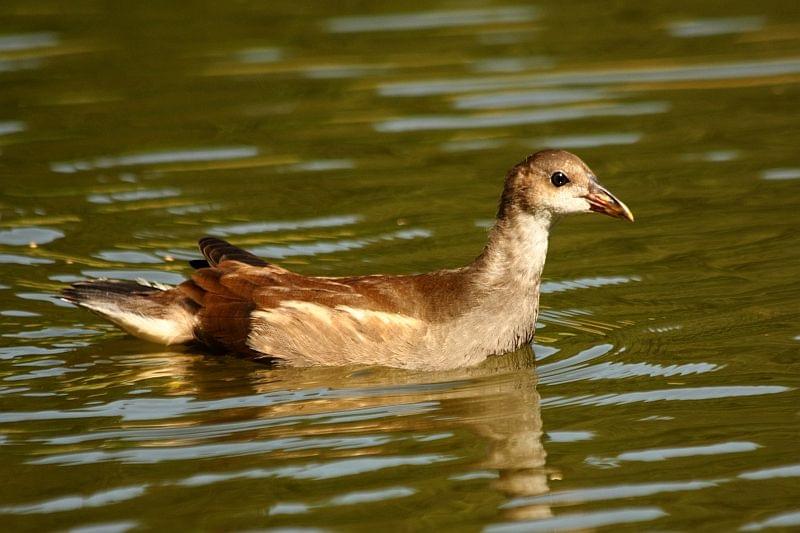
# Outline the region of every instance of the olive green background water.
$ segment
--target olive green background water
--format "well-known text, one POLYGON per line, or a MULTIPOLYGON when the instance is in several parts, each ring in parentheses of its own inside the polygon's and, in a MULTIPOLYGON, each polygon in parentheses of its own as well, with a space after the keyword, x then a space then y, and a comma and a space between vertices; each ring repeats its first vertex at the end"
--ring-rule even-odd
POLYGON ((800 526, 800 151, 800 4, 792 1, 508 2, 133 2, 5 0, 0 9, 0 522, 6 530, 230 530, 293 527, 333 530, 700 530, 711 531, 800 526), (535 350, 494 359, 481 369, 430 374, 373 368, 282 370, 181 349, 165 350, 124 335, 97 317, 58 301, 53 295, 69 281, 100 276, 174 283, 185 276, 197 237, 218 234, 298 271, 325 275, 416 272, 462 264, 480 252, 506 170, 530 151, 558 146, 578 153, 638 217, 633 225, 594 215, 561 222, 551 240, 535 350))

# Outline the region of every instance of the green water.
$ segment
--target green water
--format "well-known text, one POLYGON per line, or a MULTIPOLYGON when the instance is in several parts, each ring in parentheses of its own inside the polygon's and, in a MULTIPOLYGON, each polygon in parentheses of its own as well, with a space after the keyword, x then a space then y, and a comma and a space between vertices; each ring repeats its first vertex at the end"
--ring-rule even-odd
POLYGON ((418 2, 253 2, 203 3, 5 0, 0 9, 0 522, 8 530, 242 530, 286 527, 331 530, 732 530, 800 526, 800 215, 800 4, 792 1, 732 2, 418 2), (428 374, 373 368, 274 370, 240 359, 152 347, 53 297, 69 281, 96 276, 175 282, 185 275, 197 237, 219 234, 300 272, 327 275, 416 272, 462 264, 478 254, 494 211, 503 173, 526 154, 547 146, 576 151, 636 214, 635 225, 591 215, 560 223, 551 240, 535 352, 507 355, 470 371, 428 374))

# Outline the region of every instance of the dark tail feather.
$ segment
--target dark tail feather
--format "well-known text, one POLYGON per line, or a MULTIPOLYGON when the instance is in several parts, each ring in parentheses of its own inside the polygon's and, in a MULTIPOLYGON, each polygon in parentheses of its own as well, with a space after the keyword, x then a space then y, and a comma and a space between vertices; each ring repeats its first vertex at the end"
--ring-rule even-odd
POLYGON ((201 252, 206 259, 208 264, 212 266, 216 266, 223 261, 229 260, 233 260, 255 266, 267 266, 268 263, 253 254, 235 246, 221 239, 208 236, 200 239, 199 244, 201 252))
POLYGON ((198 270, 196 269, 208 268, 211 266, 207 260, 203 259, 197 259, 193 260, 190 260, 189 263, 192 268, 198 270))
POLYGON ((144 296, 162 292, 162 290, 157 286, 132 281, 99 279, 97 280, 85 281, 77 282, 62 290, 61 294, 63 299, 74 304, 81 305, 87 301, 108 299, 112 299, 116 296, 144 296))
POLYGON ((62 291, 62 298, 71 303, 86 308, 107 319, 134 336, 162 344, 183 344, 193 340, 196 321, 195 312, 199 307, 180 291, 173 288, 141 282, 109 280, 93 280, 75 283, 62 291))

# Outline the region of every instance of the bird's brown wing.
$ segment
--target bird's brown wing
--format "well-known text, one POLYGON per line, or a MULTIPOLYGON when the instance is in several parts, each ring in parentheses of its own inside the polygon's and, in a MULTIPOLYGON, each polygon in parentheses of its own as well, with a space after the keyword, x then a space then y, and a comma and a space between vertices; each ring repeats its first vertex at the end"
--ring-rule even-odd
POLYGON ((255 268, 278 275, 289 272, 259 258, 251 253, 216 237, 204 237, 199 242, 199 248, 205 259, 192 261, 191 265, 197 269, 189 280, 183 283, 178 287, 181 292, 199 306, 195 336, 203 343, 216 348, 237 352, 250 353, 251 349, 247 345, 247 338, 249 334, 251 313, 256 307, 246 283, 238 283, 239 273, 242 268, 255 268), (223 279, 229 280, 223 284, 223 279))
POLYGON ((401 293, 406 286, 400 278, 329 278, 307 277, 271 264, 222 240, 207 237, 201 241, 201 248, 210 266, 195 271, 191 279, 180 286, 181 291, 199 305, 197 335, 206 344, 237 352, 270 356, 282 359, 294 365, 335 364, 365 360, 375 356, 374 351, 389 344, 408 344, 425 329, 424 322, 410 315, 401 293), (398 288, 391 287, 393 279, 398 288))

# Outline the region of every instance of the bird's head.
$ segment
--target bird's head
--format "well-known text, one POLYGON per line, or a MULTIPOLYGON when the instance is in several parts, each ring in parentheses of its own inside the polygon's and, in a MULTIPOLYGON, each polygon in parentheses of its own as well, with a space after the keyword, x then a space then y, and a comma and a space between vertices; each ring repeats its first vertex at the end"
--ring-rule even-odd
POLYGON ((598 212, 617 218, 627 219, 632 222, 634 218, 629 208, 599 183, 595 175, 581 159, 571 153, 561 150, 544 150, 531 155, 510 170, 506 178, 504 192, 501 200, 499 217, 507 216, 513 213, 527 213, 546 216, 550 218, 576 213, 598 212))

